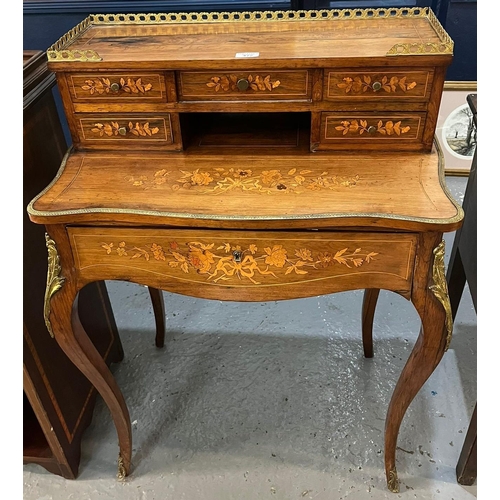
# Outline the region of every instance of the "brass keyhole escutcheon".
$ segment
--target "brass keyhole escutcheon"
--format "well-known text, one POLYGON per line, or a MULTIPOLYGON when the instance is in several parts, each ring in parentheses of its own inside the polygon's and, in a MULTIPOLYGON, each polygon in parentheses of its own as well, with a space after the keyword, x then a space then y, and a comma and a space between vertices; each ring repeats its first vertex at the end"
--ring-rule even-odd
POLYGON ((110 85, 110 87, 111 91, 115 93, 119 91, 120 89, 120 85, 117 83, 115 82, 110 85))
POLYGON ((239 250, 234 250, 232 253, 233 258, 236 263, 241 263, 242 259, 242 252, 239 250))
POLYGON ((249 86, 249 83, 247 79, 239 79, 237 82, 237 86, 239 90, 247 90, 249 86))
POLYGON ((376 127, 372 125, 368 127, 367 131, 371 134, 375 133, 376 129, 376 127))
POLYGON ((125 127, 121 127, 118 129, 118 133, 123 136, 125 136, 127 132, 127 129, 125 127))
POLYGON ((382 84, 379 82, 377 81, 373 83, 372 87, 374 91, 377 91, 381 89, 382 88, 382 84))

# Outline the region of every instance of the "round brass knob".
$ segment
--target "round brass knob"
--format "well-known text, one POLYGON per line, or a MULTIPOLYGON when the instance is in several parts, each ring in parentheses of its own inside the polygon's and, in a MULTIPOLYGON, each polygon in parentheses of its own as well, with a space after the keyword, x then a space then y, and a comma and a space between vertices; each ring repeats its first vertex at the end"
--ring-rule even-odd
POLYGON ((372 134, 376 131, 376 127, 372 125, 373 126, 369 126, 367 130, 368 132, 368 133, 372 134))
POLYGON ((247 90, 249 86, 249 83, 247 79, 239 79, 237 82, 237 86, 239 90, 247 90))
POLYGON ((376 81, 377 82, 374 82, 372 86, 373 90, 377 91, 381 89, 382 88, 382 84, 380 82, 376 81))
POLYGON ((110 85, 110 87, 111 91, 115 93, 119 91, 120 89, 120 85, 117 83, 115 82, 110 85))
POLYGON ((127 131, 126 127, 120 127, 119 129, 118 127, 118 132, 120 135, 125 136, 127 132, 127 131))

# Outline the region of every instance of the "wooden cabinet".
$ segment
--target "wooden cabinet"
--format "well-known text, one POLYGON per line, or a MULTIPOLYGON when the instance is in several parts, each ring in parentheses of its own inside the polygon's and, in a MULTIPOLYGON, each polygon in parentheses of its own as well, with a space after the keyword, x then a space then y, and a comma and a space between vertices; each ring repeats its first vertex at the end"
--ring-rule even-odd
MULTIPOLYGON (((47 276, 47 257, 43 227, 31 223, 26 213, 23 217, 23 455, 24 463, 37 463, 50 471, 68 478, 76 478, 78 471, 82 434, 92 418, 96 392, 92 385, 70 361, 49 333, 44 320, 44 293, 47 276)), ((56 173, 66 149, 66 145, 52 92, 56 78, 47 68, 46 54, 40 51, 24 51, 23 59, 24 92, 23 107, 24 129, 23 197, 25 206, 34 195, 46 186, 56 173)), ((91 284, 83 290, 79 305, 83 322, 91 332, 91 339, 107 363, 120 360, 122 356, 121 346, 105 286, 100 282, 91 284)))

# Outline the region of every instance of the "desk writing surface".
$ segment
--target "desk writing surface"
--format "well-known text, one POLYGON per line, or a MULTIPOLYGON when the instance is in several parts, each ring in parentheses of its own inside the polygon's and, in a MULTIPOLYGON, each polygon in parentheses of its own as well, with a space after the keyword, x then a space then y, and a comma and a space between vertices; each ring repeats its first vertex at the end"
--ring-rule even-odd
POLYGON ((192 221, 208 219, 227 220, 280 220, 290 222, 301 219, 371 218, 375 222, 381 219, 413 219, 423 224, 452 226, 461 219, 461 210, 444 189, 437 150, 429 154, 402 154, 372 153, 363 155, 284 152, 255 153, 235 150, 230 156, 217 152, 176 153, 167 155, 130 153, 126 159, 118 154, 106 153, 75 153, 70 155, 56 182, 31 205, 32 217, 54 221, 58 216, 70 214, 86 214, 91 222, 92 214, 109 213, 148 215, 162 215, 166 225, 169 218, 188 218, 192 221))

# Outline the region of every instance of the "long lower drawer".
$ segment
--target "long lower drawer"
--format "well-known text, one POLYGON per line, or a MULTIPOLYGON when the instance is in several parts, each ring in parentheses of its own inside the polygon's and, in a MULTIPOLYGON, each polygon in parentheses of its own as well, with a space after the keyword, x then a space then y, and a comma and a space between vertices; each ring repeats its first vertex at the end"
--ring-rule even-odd
POLYGON ((365 288, 382 288, 396 291, 404 295, 410 292, 417 239, 415 235, 406 233, 292 232, 271 232, 212 230, 68 227, 76 267, 82 283, 105 279, 127 280, 177 293, 220 300, 249 301, 278 300, 313 296, 341 291, 365 288))

